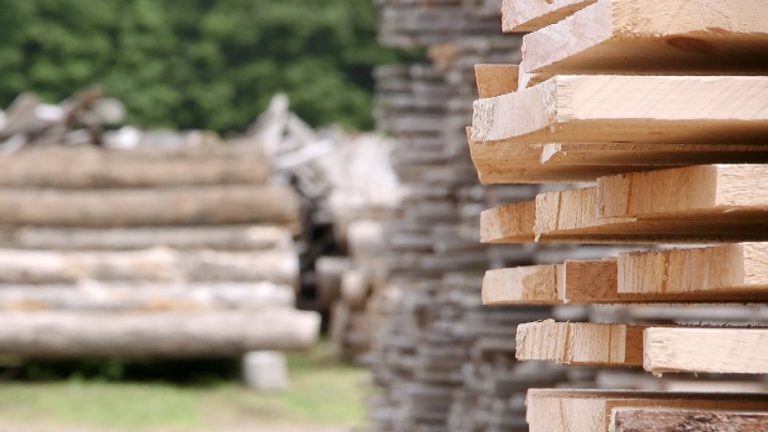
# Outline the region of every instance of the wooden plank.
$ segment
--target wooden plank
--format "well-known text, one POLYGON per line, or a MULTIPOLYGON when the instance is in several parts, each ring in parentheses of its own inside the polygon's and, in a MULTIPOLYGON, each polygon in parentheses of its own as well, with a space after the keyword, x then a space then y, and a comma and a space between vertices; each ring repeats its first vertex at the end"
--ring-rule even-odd
POLYGON ((730 298, 764 302, 768 296, 768 243, 738 243, 698 248, 678 249, 658 251, 621 253, 618 259, 618 293, 630 295, 660 294, 677 296, 697 300, 730 298))
POLYGON ((524 32, 533 31, 557 22, 567 17, 577 11, 595 2, 595 0, 504 0, 502 3, 502 28, 504 32, 524 32))
POLYGON ((764 192, 768 184, 768 165, 706 165, 637 173, 630 173, 600 178, 598 182, 600 217, 623 217, 666 218, 679 215, 686 217, 715 213, 746 214, 768 211, 768 195, 764 192))
POLYGON ((479 97, 484 98, 493 97, 516 91, 518 84, 518 65, 502 64, 477 64, 475 67, 475 78, 477 85, 479 97))
POLYGON ((612 76, 602 75, 588 76, 558 75, 538 85, 517 92, 475 101, 472 125, 472 141, 480 142, 499 141, 513 144, 534 143, 570 143, 581 142, 640 143, 755 144, 764 143, 768 137, 768 107, 763 103, 768 97, 768 77, 719 76, 715 77, 671 76, 612 76))
POLYGON ((768 63, 768 5, 760 0, 721 1, 717 0, 676 0, 656 1, 634 0, 599 0, 557 23, 534 32, 525 36, 521 66, 521 88, 527 87, 529 82, 538 83, 556 74, 627 74, 634 73, 666 75, 671 74, 733 74, 735 70, 741 74, 765 70, 768 63))
POLYGON ((658 375, 672 372, 762 374, 768 373, 768 329, 745 328, 647 328, 644 333, 643 364, 644 369, 658 375))
POLYGON ((567 365, 616 367, 640 367, 643 363, 643 326, 616 324, 572 323, 562 323, 551 320, 518 325, 517 333, 516 358, 520 360, 534 360, 549 361, 567 365))
POLYGON ((763 394, 752 394, 746 393, 736 394, 660 392, 573 390, 532 389, 527 392, 527 408, 526 419, 530 427, 530 432, 608 432, 613 420, 612 414, 618 409, 627 408, 635 408, 707 410, 768 411, 768 398, 763 394))
POLYGON ((541 304, 559 304, 564 302, 562 289, 559 285, 559 265, 537 265, 503 269, 490 270, 485 273, 482 284, 482 299, 484 305, 541 304))
POLYGON ((481 213, 481 242, 486 243, 529 242, 534 241, 534 228, 536 216, 536 203, 533 201, 526 201, 517 203, 510 204, 486 210, 481 213))
POLYGON ((711 410, 659 409, 649 408, 618 408, 613 410, 611 432, 627 432, 650 431, 666 432, 683 431, 696 431, 713 432, 718 431, 741 432, 762 432, 768 430, 768 412, 747 412, 711 410))

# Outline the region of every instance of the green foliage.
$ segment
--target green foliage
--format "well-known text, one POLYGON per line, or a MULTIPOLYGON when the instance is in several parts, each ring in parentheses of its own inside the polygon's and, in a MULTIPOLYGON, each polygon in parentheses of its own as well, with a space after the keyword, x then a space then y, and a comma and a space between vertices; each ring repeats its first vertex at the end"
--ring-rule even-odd
POLYGON ((130 115, 129 122, 148 127, 207 128, 223 132, 244 129, 264 108, 273 94, 281 90, 291 97, 293 110, 314 125, 338 122, 354 128, 371 128, 372 67, 395 60, 394 53, 378 46, 375 40, 376 15, 370 0, 4 0, 0 21, 0 104, 6 106, 21 91, 34 91, 50 101, 57 101, 92 83, 102 84, 107 92, 125 101, 130 115))

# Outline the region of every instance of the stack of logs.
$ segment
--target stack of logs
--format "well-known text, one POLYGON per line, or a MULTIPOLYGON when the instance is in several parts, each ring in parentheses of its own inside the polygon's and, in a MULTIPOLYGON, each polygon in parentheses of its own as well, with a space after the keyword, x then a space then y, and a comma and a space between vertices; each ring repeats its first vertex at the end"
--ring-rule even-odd
POLYGON ((568 260, 561 264, 489 270, 483 281, 482 298, 485 305, 521 305, 602 304, 591 312, 597 323, 536 321, 518 327, 515 351, 519 360, 542 360, 565 365, 638 369, 647 373, 601 372, 596 385, 623 390, 528 390, 526 420, 532 432, 727 430, 768 430, 768 386, 764 377, 768 372, 768 315, 764 305, 768 280, 768 204, 768 146, 768 77, 768 4, 762 1, 504 0, 503 28, 507 31, 534 31, 524 37, 521 65, 481 65, 476 69, 482 98, 475 102, 469 145, 480 178, 487 184, 589 181, 594 185, 540 194, 533 200, 513 203, 484 211, 481 222, 482 240, 488 243, 598 243, 655 244, 659 246, 598 260, 568 260), (672 380, 655 378, 664 374, 682 378, 672 380))
POLYGON ((269 184, 270 165, 257 146, 248 143, 210 145, 172 150, 111 150, 90 146, 35 145, 0 160, 0 354, 24 357, 203 357, 236 356, 248 351, 265 349, 286 350, 310 347, 317 335, 320 320, 315 313, 297 311, 294 306, 299 267, 292 236, 300 219, 300 204, 291 188, 269 184))
MULTIPOLYGON (((475 99, 474 64, 478 62, 503 62, 519 58, 519 38, 502 35, 498 28, 500 1, 418 1, 394 0, 377 2, 382 9, 381 41, 402 48, 427 47, 432 64, 390 65, 377 69, 377 125, 398 139, 391 160, 402 184, 402 203, 383 233, 388 249, 389 274, 384 284, 369 298, 367 310, 376 323, 373 349, 368 357, 379 392, 371 401, 372 430, 380 431, 526 431, 523 400, 527 387, 553 385, 566 380, 581 379, 584 374, 569 373, 563 366, 524 364, 515 361, 513 340, 518 324, 551 316, 551 307, 502 307, 492 310, 483 309, 479 296, 483 269, 538 262, 538 251, 533 247, 507 248, 485 247, 478 244, 478 219, 483 208, 511 201, 530 198, 540 189, 535 186, 501 186, 487 189, 480 186, 466 146, 466 124, 471 118, 470 102, 475 99)), ((584 309, 567 311, 586 318, 584 309)))

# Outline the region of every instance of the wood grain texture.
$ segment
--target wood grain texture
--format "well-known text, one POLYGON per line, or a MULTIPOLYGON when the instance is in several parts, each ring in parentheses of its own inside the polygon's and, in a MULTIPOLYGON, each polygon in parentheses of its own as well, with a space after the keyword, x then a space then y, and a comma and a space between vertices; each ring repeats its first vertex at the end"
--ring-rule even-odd
POLYGON ((526 201, 524 202, 510 204, 486 210, 481 213, 481 243, 526 242, 534 241, 534 227, 536 215, 536 203, 532 201, 526 201))
POLYGON ((673 372, 763 374, 768 373, 768 329, 746 328, 649 328, 644 332, 643 365, 644 369, 655 374, 660 374, 673 372))
POLYGON ((560 21, 580 9, 595 2, 595 0, 503 0, 502 5, 502 28, 504 32, 526 32, 536 30, 560 21))
POLYGON ((551 320, 543 321, 519 325, 517 332, 516 359, 521 360, 534 360, 549 361, 567 365, 618 367, 640 367, 643 361, 643 326, 615 324, 573 323, 562 323, 551 320))
POLYGON ((646 431, 669 432, 687 431, 710 432, 762 432, 768 430, 768 412, 747 412, 712 410, 657 409, 651 408, 618 408, 613 410, 612 417, 611 432, 635 432, 646 431))
POLYGON ((676 76, 623 76, 595 75, 591 76, 559 75, 537 85, 517 92, 475 101, 474 108, 471 140, 477 142, 499 141, 511 144, 599 142, 608 143, 638 143, 757 144, 764 143, 768 137, 768 109, 763 102, 768 98, 768 77, 717 76, 711 77, 676 76))
POLYGON ((768 411, 768 399, 764 394, 734 393, 723 394, 664 392, 571 390, 530 389, 527 394, 527 408, 526 419, 530 427, 530 432, 608 432, 613 420, 613 414, 617 409, 634 408, 709 410, 768 411))
POLYGON ((721 1, 717 0, 678 0, 656 1, 632 0, 598 0, 559 22, 524 36, 520 89, 542 81, 556 74, 711 74, 742 74, 763 72, 768 64, 768 5, 760 0, 721 1))
POLYGON ((503 269, 490 270, 485 273, 482 283, 482 296, 483 304, 487 306, 494 305, 529 304, 559 304, 564 302, 563 287, 559 285, 561 280, 558 276, 560 265, 537 265, 503 269))
POLYGON ((502 64, 477 64, 475 67, 475 78, 477 85, 479 97, 484 98, 493 97, 516 91, 518 84, 518 65, 502 64))

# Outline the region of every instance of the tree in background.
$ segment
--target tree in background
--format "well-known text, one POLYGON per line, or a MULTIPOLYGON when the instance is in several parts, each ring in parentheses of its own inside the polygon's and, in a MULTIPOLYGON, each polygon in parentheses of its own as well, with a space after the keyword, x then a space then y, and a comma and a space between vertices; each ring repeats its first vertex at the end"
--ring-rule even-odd
POLYGON ((339 122, 349 127, 363 129, 371 127, 372 67, 395 60, 393 53, 377 45, 375 37, 376 16, 370 0, 2 0, 3 11, 0 15, 0 104, 6 107, 19 92, 32 90, 53 103, 90 84, 101 84, 109 94, 122 100, 128 107, 130 123, 148 127, 207 128, 222 132, 242 130, 263 110, 274 93, 281 91, 289 95, 294 111, 313 125, 339 122))

